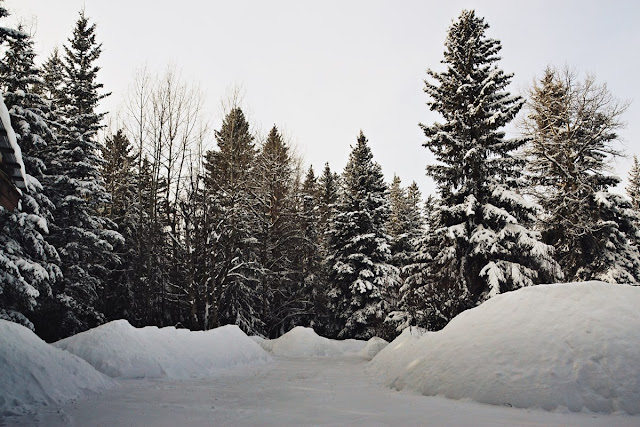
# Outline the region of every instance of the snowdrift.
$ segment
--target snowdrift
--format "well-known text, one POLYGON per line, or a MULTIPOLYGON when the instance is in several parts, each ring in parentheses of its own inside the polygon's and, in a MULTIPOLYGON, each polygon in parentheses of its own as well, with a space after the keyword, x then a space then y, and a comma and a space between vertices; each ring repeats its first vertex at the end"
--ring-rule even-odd
POLYGON ((607 284, 600 282, 588 282, 529 287, 497 296, 479 306, 456 317, 441 331, 420 335, 402 334, 370 361, 369 370, 383 376, 387 385, 398 389, 409 388, 427 395, 441 395, 456 399, 468 398, 479 402, 525 408, 539 407, 548 410, 567 407, 570 411, 625 412, 632 415, 640 414, 640 287, 607 284))
POLYGON ((342 340, 334 340, 319 336, 312 328, 298 326, 276 339, 270 340, 266 339, 254 338, 266 351, 274 355, 296 357, 325 356, 334 356, 343 355, 349 353, 356 353, 364 349, 367 344, 366 341, 352 339, 342 340))
POLYGON ((365 347, 357 353, 359 355, 369 360, 370 360, 374 357, 383 349, 389 344, 386 340, 378 337, 373 337, 367 341, 365 347))
POLYGON ((47 344, 26 327, 4 320, 0 320, 0 419, 5 416, 22 414, 33 411, 37 405, 56 405, 80 397, 87 391, 99 391, 116 384, 111 379, 96 370, 84 360, 47 344))
POLYGON ((173 379, 202 378, 214 376, 222 370, 246 364, 265 363, 271 359, 267 353, 236 326, 229 325, 207 331, 192 331, 170 327, 161 328, 153 327, 135 328, 125 320, 117 320, 57 342, 55 346, 81 357, 98 370, 113 378, 169 378, 173 379))

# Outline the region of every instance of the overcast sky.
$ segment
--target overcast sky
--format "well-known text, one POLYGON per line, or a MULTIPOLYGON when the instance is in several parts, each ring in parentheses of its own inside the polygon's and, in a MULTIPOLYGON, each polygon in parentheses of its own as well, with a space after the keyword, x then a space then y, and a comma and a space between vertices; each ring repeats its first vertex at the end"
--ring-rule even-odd
MULTIPOLYGON (((135 72, 145 65, 152 71, 162 73, 169 64, 178 67, 184 78, 197 81, 206 93, 206 108, 216 129, 221 123, 221 101, 235 85, 243 87, 243 106, 253 125, 264 133, 275 123, 318 172, 327 160, 335 171, 342 171, 361 128, 369 140, 375 158, 381 165, 389 181, 395 171, 407 186, 414 179, 426 195, 435 189, 424 174, 425 165, 432 161, 417 123, 429 124, 439 118, 428 110, 422 84, 428 67, 440 70, 446 30, 463 9, 473 9, 491 25, 488 35, 503 42, 501 69, 515 74, 510 91, 523 94, 536 76, 540 77, 546 65, 569 66, 581 73, 592 73, 621 99, 634 101, 623 117, 628 126, 620 134, 628 155, 640 154, 640 7, 637 1, 389 1, 316 1, 116 0, 5 0, 4 6, 12 12, 9 23, 23 22, 35 34, 36 48, 42 59, 69 38, 81 7, 97 26, 97 39, 104 44, 99 79, 112 94, 102 105, 103 109, 114 113, 122 102, 135 72)), ((613 165, 619 177, 626 178, 630 159, 620 159, 613 165)))

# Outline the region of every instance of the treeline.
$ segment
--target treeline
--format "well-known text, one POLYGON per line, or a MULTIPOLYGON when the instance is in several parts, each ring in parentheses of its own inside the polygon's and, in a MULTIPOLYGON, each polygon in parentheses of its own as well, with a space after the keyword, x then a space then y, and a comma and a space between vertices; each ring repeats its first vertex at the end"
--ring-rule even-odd
POLYGON ((500 293, 531 285, 561 281, 602 280, 617 283, 636 283, 640 278, 640 256, 637 249, 640 191, 640 167, 633 168, 628 199, 608 191, 620 181, 608 173, 611 159, 620 154, 614 147, 625 107, 591 77, 581 81, 569 72, 549 68, 530 90, 528 102, 505 91, 512 77, 498 68, 500 42, 486 37, 487 24, 472 11, 464 11, 447 33, 443 72, 429 71, 425 86, 430 108, 443 116, 443 122, 420 126, 438 163, 427 168, 439 191, 424 202, 415 182, 405 188, 397 177, 388 185, 362 131, 355 141, 346 168, 339 175, 326 164, 322 170, 306 169, 275 125, 265 137, 256 134, 236 99, 228 100, 220 127, 210 132, 199 92, 170 71, 158 77, 140 72, 113 131, 104 128, 104 114, 95 111, 106 93, 98 80, 100 48, 94 28, 82 11, 67 44, 37 67, 32 39, 20 29, 0 28, 0 41, 5 49, 0 65, 1 88, 29 175, 21 208, 12 213, 0 207, 0 318, 23 323, 49 342, 123 317, 136 326, 181 324, 194 330, 237 323, 246 333, 277 337, 295 325, 312 326, 322 335, 345 338, 390 337, 411 324, 437 330, 462 311, 500 293), (507 139, 503 129, 523 109, 520 138, 507 139))

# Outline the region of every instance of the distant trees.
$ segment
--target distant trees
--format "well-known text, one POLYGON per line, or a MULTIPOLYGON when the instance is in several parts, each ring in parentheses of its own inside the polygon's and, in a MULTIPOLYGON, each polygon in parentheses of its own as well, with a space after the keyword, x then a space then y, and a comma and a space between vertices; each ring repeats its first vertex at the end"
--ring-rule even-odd
MULTIPOLYGON (((489 25, 472 11, 464 11, 448 30, 442 72, 429 71, 425 87, 431 110, 440 114, 443 121, 421 126, 436 162, 426 167, 438 190, 424 201, 415 181, 405 188, 397 175, 387 184, 362 131, 343 171, 301 169, 302 161, 275 124, 265 136, 255 130, 235 97, 227 104, 221 124, 210 134, 201 91, 171 68, 159 75, 138 72, 123 110, 106 132, 98 105, 106 95, 98 79, 101 45, 96 40, 96 26, 81 12, 67 45, 52 52, 41 68, 36 66, 32 39, 21 31, 0 26, 0 85, 27 171, 27 189, 20 209, 10 213, 0 208, 0 317, 27 325, 49 341, 122 317, 137 325, 179 325, 203 330, 234 323, 248 333, 274 338, 297 325, 313 326, 320 334, 342 338, 391 337, 412 324, 440 330, 457 314, 503 292, 562 279, 637 283, 640 278, 639 232, 640 167, 635 156, 627 190, 630 200, 609 190, 620 181, 609 172, 610 160, 621 153, 614 147, 625 107, 591 76, 581 81, 572 73, 551 68, 532 86, 521 125, 522 138, 506 139, 505 130, 526 102, 506 92, 512 76, 499 69, 500 42, 485 36, 489 25)), ((8 12, 0 6, 0 19, 8 12)))

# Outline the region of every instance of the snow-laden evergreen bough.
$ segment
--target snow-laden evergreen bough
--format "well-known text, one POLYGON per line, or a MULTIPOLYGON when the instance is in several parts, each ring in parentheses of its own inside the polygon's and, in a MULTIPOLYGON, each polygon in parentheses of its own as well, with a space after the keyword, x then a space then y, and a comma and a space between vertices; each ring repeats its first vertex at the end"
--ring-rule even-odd
POLYGON ((427 167, 428 175, 434 179, 438 189, 439 199, 431 216, 431 231, 423 243, 421 266, 410 281, 415 300, 427 306, 430 327, 441 327, 459 312, 500 293, 540 283, 555 281, 561 278, 561 271, 553 256, 553 248, 543 242, 534 227, 538 206, 521 195, 523 161, 513 154, 525 143, 524 139, 506 139, 503 127, 513 119, 524 103, 521 97, 511 95, 506 89, 512 77, 498 68, 500 41, 486 37, 487 23, 472 11, 464 11, 450 28, 445 43, 444 72, 428 71, 431 80, 425 81, 425 92, 430 96, 429 107, 444 118, 444 122, 421 126, 427 138, 424 146, 431 150, 438 162, 427 167))
POLYGON ((40 180, 46 171, 40 155, 48 144, 56 140, 45 116, 48 109, 45 101, 36 93, 36 87, 41 81, 39 72, 34 63, 33 39, 22 33, 11 33, 18 36, 9 38, 8 47, 0 63, 0 78, 3 92, 0 96, 0 106, 3 122, 17 153, 21 152, 25 170, 26 192, 23 193, 20 208, 10 213, 0 206, 0 317, 20 323, 33 329, 36 312, 52 295, 51 287, 61 276, 57 251, 45 240, 53 206, 44 192, 40 180))

